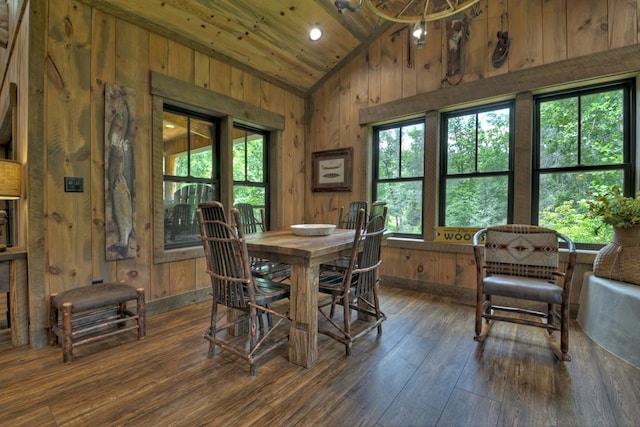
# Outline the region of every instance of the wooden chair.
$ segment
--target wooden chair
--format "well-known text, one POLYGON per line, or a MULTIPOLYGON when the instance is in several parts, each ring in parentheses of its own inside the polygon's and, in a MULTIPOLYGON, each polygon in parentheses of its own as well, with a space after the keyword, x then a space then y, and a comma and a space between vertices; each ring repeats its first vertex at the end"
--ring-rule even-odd
POLYGON ((371 206, 371 208, 369 214, 370 221, 373 217, 378 216, 384 215, 386 221, 386 207, 387 203, 383 201, 374 201, 371 206))
POLYGON ((187 234, 191 232, 192 218, 192 214, 191 205, 184 203, 175 205, 172 218, 170 240, 175 240, 176 236, 179 235, 187 234))
POLYGON ((340 210, 337 224, 337 228, 346 229, 353 229, 356 227, 359 211, 364 208, 365 214, 365 218, 367 213, 368 207, 368 203, 365 201, 355 201, 350 203, 348 209, 345 215, 344 208, 345 207, 341 207, 340 210))
POLYGON ((328 330, 320 325, 317 331, 329 336, 345 345, 346 355, 351 356, 352 343, 375 328, 379 329, 378 334, 382 333, 381 323, 387 318, 380 308, 378 293, 379 280, 378 269, 381 263, 381 246, 384 229, 384 216, 376 216, 365 225, 365 210, 360 209, 356 222, 354 242, 349 258, 350 262, 345 272, 337 272, 332 275, 325 275, 320 278, 319 291, 331 295, 331 300, 326 300, 319 303, 318 308, 321 315, 333 328, 328 330), (353 334, 351 330, 351 309, 372 319, 366 326, 353 334), (343 320, 342 325, 333 320, 333 310, 336 304, 343 305, 343 320), (331 307, 330 314, 326 313, 327 307, 331 307))
POLYGON ((255 209, 253 205, 248 203, 239 203, 234 206, 238 210, 241 219, 244 232, 247 234, 266 231, 264 211, 263 209, 259 209, 260 217, 259 221, 255 214, 255 209))
MULTIPOLYGON (((287 264, 259 258, 251 257, 251 269, 254 276, 271 280, 276 280, 281 282, 290 278, 291 272, 291 266, 287 264)), ((266 231, 264 210, 260 208, 260 221, 255 217, 255 209, 253 205, 246 203, 239 203, 234 206, 239 212, 240 217, 244 233, 247 234, 266 231)))
POLYGON ((289 336, 285 335, 276 340, 266 341, 285 319, 289 319, 288 310, 284 312, 270 308, 272 303, 290 297, 289 287, 265 279, 255 278, 252 273, 242 224, 238 210, 231 210, 237 227, 230 226, 224 219, 225 215, 223 205, 216 201, 201 203, 196 212, 207 265, 207 272, 211 277, 213 301, 210 326, 202 336, 210 342, 209 355, 214 355, 215 345, 242 358, 250 363, 250 375, 256 375, 258 360, 274 348, 288 340, 289 336), (227 328, 245 321, 249 319, 249 347, 233 343, 231 339, 224 339, 227 328), (258 316, 265 313, 275 316, 278 321, 258 333, 258 316), (237 310, 242 314, 232 319, 227 316, 228 310, 237 310), (219 306, 225 306, 226 310, 219 314, 219 306))
POLYGON ((552 350, 558 359, 565 361, 571 360, 568 350, 569 346, 569 307, 570 289, 576 258, 575 246, 571 239, 552 229, 530 225, 509 224, 489 227, 479 231, 474 235, 473 244, 477 270, 477 294, 475 324, 475 340, 481 342, 486 338, 494 320, 511 322, 543 328, 547 330, 552 350), (569 259, 563 270, 559 268, 559 241, 563 241, 568 245, 569 259), (505 297, 510 306, 497 305, 493 297, 505 297), (546 304, 545 309, 531 310, 532 301, 546 304), (560 330, 560 346, 555 339, 553 333, 560 330), (479 243, 484 237, 484 247, 479 243))
MULTIPOLYGON (((368 204, 366 201, 355 201, 350 203, 346 215, 344 207, 340 208, 338 220, 337 224, 337 228, 342 229, 356 229, 359 212, 362 208, 365 212, 365 219, 367 214, 368 204)), ((345 271, 349 263, 348 257, 345 257, 325 263, 320 266, 321 274, 327 271, 331 272, 338 271, 345 271)))
MULTIPOLYGON (((326 263, 320 265, 321 272, 332 271, 345 271, 349 264, 349 257, 345 257, 326 263)), ((372 203, 371 209, 369 213, 369 221, 371 221, 374 217, 378 216, 382 216, 383 220, 383 226, 386 227, 387 209, 386 202, 378 201, 372 203)), ((354 202, 355 204, 360 206, 364 205, 366 207, 366 202, 354 202)), ((366 209, 365 210, 365 217, 366 215, 366 209)), ((356 221, 357 223, 357 216, 356 221)))

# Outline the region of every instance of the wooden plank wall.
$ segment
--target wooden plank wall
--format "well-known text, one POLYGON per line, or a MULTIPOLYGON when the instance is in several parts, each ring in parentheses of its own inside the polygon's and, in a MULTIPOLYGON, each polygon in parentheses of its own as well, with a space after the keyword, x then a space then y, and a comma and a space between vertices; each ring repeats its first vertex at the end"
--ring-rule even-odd
MULTIPOLYGON (((72 0, 49 0, 46 34, 46 67, 44 104, 46 152, 45 156, 44 227, 30 230, 30 241, 43 242, 45 249, 40 257, 35 250, 28 262, 45 266, 43 277, 31 277, 31 292, 39 299, 48 294, 90 284, 94 281, 123 281, 145 288, 149 302, 210 286, 203 258, 153 265, 152 168, 150 72, 157 72, 237 99, 284 116, 286 121, 280 147, 275 151, 288 166, 278 178, 278 216, 286 224, 302 221, 304 202, 304 99, 242 71, 158 35, 72 0), (104 250, 104 86, 107 82, 132 88, 137 91, 136 178, 137 207, 136 228, 138 245, 137 258, 106 262, 104 250), (65 176, 84 177, 84 193, 64 193, 63 182, 65 176)), ((46 305, 39 304, 34 307, 37 328, 44 328, 46 305)))
MULTIPOLYGON (((446 70, 446 36, 442 22, 428 22, 427 41, 422 49, 411 48, 408 56, 406 31, 396 25, 342 69, 340 73, 327 80, 310 95, 309 143, 306 149, 306 160, 310 161, 312 152, 337 148, 354 147, 354 191, 343 193, 311 193, 307 196, 306 219, 310 222, 336 222, 338 208, 354 200, 367 200, 371 193, 365 170, 370 167, 371 153, 366 127, 359 127, 355 118, 361 108, 379 105, 414 95, 434 93, 441 89, 446 70)), ((465 42, 464 74, 460 85, 503 74, 639 43, 638 28, 640 9, 636 0, 549 0, 481 0, 479 7, 481 15, 469 20, 469 37, 465 42), (508 60, 499 68, 492 67, 491 58, 497 40, 496 32, 507 29, 512 40, 508 60)), ((394 242, 383 253, 382 274, 387 283, 412 288, 466 296, 472 295, 475 288, 475 267, 470 248, 460 249, 445 245, 417 245, 394 242)), ((594 254, 581 254, 574 282, 573 302, 578 303, 582 274, 590 269, 594 254)), ((306 181, 309 188, 311 177, 309 173, 306 181)))
MULTIPOLYGON (((153 228, 151 174, 151 98, 149 94, 149 74, 152 70, 235 98, 285 116, 286 124, 281 143, 275 152, 279 163, 294 166, 282 168, 276 178, 278 196, 274 200, 281 226, 299 222, 335 222, 339 207, 355 199, 366 199, 369 192, 370 151, 368 129, 358 126, 359 109, 438 90, 444 77, 445 45, 444 32, 438 23, 429 23, 427 44, 407 58, 406 31, 391 36, 398 28, 391 29, 329 78, 305 100, 237 68, 72 0, 15 0, 16 10, 29 3, 33 13, 22 16, 22 35, 15 35, 14 51, 0 52, 0 64, 4 65, 3 93, 9 81, 18 82, 19 128, 28 129, 29 139, 22 133, 20 156, 26 163, 29 146, 27 200, 19 202, 28 233, 19 237, 29 250, 29 290, 32 345, 40 344, 46 322, 46 295, 90 283, 94 280, 123 280, 146 289, 150 302, 206 287, 202 259, 153 265, 153 228), (106 82, 133 87, 137 92, 137 141, 136 148, 138 209, 136 219, 138 258, 111 262, 104 261, 104 86, 106 82), (355 147, 353 191, 346 193, 311 193, 310 163, 313 151, 347 147, 355 147), (63 193, 64 176, 84 177, 84 193, 63 193), (27 51, 32 64, 27 69, 27 51)), ((471 21, 463 83, 613 48, 638 43, 638 6, 635 0, 532 0, 480 0, 481 15, 471 21), (507 12, 512 43, 509 59, 501 68, 493 69, 490 59, 503 14, 507 12)), ((428 251, 406 247, 386 249, 382 272, 402 282, 473 289, 470 254, 446 250, 428 251), (409 259, 416 268, 393 269, 409 259)))

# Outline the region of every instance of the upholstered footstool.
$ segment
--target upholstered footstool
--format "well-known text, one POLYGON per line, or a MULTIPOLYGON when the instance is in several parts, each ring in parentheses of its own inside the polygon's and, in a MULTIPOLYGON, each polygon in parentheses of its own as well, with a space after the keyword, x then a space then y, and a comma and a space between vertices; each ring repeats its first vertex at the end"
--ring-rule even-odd
POLYGON ((73 347, 95 341, 99 339, 130 331, 137 330, 138 339, 144 339, 146 331, 145 300, 144 289, 121 283, 104 283, 95 285, 76 288, 50 296, 49 329, 49 345, 56 345, 61 342, 64 363, 69 363, 73 362, 73 347), (127 308, 127 302, 135 300, 136 307, 135 313, 127 308))

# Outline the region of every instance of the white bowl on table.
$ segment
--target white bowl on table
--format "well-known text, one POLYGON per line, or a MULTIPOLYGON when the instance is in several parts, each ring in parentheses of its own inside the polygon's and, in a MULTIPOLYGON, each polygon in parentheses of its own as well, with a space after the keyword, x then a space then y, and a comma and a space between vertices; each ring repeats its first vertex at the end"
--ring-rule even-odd
POLYGON ((335 224, 297 224, 289 226, 294 234, 302 236, 321 236, 328 235, 332 233, 336 226, 335 224))

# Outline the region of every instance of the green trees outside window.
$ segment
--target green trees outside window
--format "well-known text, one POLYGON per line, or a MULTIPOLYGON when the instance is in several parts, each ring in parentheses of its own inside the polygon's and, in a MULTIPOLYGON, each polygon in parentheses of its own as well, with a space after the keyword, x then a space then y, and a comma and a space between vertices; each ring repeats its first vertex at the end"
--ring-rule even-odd
POLYGON ((422 218, 424 167, 424 119, 420 119, 374 128, 374 200, 387 201, 388 211, 387 215, 388 219, 387 228, 398 235, 415 236, 422 237, 422 218))
POLYGON ((537 211, 533 213, 538 224, 556 229, 572 238, 576 242, 601 244, 610 240, 612 233, 611 227, 602 227, 602 232, 595 235, 593 231, 597 224, 584 218, 588 210, 586 201, 591 199, 593 195, 605 191, 614 185, 624 189, 627 195, 633 194, 632 182, 633 166, 631 144, 632 133, 633 83, 628 81, 619 84, 596 87, 560 94, 545 95, 536 98, 536 154, 534 169, 534 195, 537 199, 537 211))
POLYGON ((511 200, 513 176, 511 131, 512 125, 511 105, 499 105, 443 115, 441 179, 440 220, 441 225, 456 227, 484 227, 489 225, 507 223, 511 217, 511 200))
POLYGON ((266 221, 268 226, 269 221, 268 214, 268 165, 267 161, 268 133, 263 131, 235 124, 233 143, 233 177, 234 205, 240 203, 248 203, 254 206, 256 218, 260 218, 259 209, 263 208, 267 216, 266 221))
POLYGON ((625 196, 635 195, 634 179, 637 173, 635 142, 635 81, 630 79, 621 81, 533 96, 532 135, 520 134, 520 144, 531 138, 531 150, 515 152, 515 114, 519 115, 518 121, 529 119, 522 116, 524 110, 516 113, 514 101, 441 113, 439 180, 437 184, 424 182, 424 143, 424 118, 374 127, 373 199, 388 201, 389 210, 389 229, 400 235, 422 237, 423 184, 438 186, 438 225, 453 227, 482 227, 513 222, 515 209, 520 217, 530 215, 531 223, 553 228, 565 234, 584 248, 596 248, 612 239, 612 227, 601 227, 599 235, 593 232, 600 225, 587 218, 588 208, 587 201, 614 186, 621 188, 625 196), (514 194, 531 193, 531 206, 515 206, 514 194), (521 166, 530 163, 520 169, 528 175, 515 177, 515 159, 521 166), (526 189, 514 187, 524 183, 532 185, 526 189))

